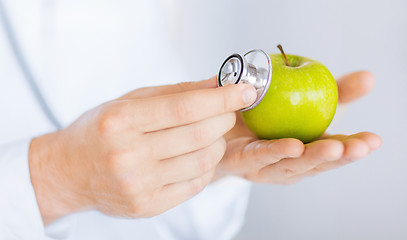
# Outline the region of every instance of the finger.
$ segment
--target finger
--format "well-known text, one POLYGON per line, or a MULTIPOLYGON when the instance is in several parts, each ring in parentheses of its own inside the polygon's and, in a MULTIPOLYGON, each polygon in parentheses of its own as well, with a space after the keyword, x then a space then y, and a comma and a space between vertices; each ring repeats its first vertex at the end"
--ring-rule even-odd
POLYGON ((254 172, 266 166, 279 161, 284 158, 293 157, 298 157, 304 152, 304 144, 299 140, 290 138, 275 140, 261 140, 253 141, 253 138, 241 138, 236 141, 231 140, 228 144, 228 149, 237 149, 234 151, 228 151, 219 165, 217 170, 237 174, 248 172, 254 172))
POLYGON ((152 216, 165 211, 185 201, 194 196, 200 192, 210 183, 214 176, 215 172, 216 171, 212 170, 202 176, 201 177, 186 181, 167 185, 162 188, 150 202, 150 206, 157 206, 152 213, 152 216))
POLYGON ((331 139, 340 140, 342 141, 346 139, 353 138, 357 138, 362 140, 366 142, 368 145, 371 151, 374 150, 378 149, 381 146, 382 142, 381 138, 377 135, 373 133, 367 132, 361 132, 351 135, 344 135, 340 134, 332 135, 326 135, 322 138, 327 139, 331 139))
POLYGON ((377 150, 382 144, 382 139, 377 135, 373 133, 367 132, 361 132, 353 135, 352 136, 364 141, 369 146, 370 150, 370 151, 377 150))
POLYGON ((325 162, 334 161, 338 159, 342 156, 344 149, 342 142, 334 140, 329 139, 327 140, 321 140, 306 144, 305 152, 301 157, 294 159, 285 159, 279 162, 293 172, 298 173, 303 173, 325 162))
POLYGON ((135 90, 130 92, 119 98, 120 99, 135 99, 165 95, 177 93, 194 90, 201 89, 212 88, 216 88, 217 86, 216 76, 209 79, 201 81, 193 82, 184 82, 176 84, 152 87, 148 87, 135 90))
POLYGON ((375 84, 375 78, 372 73, 365 71, 361 71, 346 75, 340 78, 337 83, 338 85, 338 89, 339 97, 338 101, 343 104, 346 103, 351 102, 369 93, 373 88, 375 84))
POLYGON ((149 133, 145 135, 147 141, 154 142, 155 144, 151 146, 152 157, 157 160, 170 158, 192 152, 209 146, 231 129, 232 129, 235 123, 235 113, 227 113, 222 115, 206 119, 195 123, 182 126, 149 133))
POLYGON ((359 159, 363 158, 367 156, 371 150, 369 141, 371 141, 370 138, 376 138, 374 134, 371 136, 367 136, 369 135, 362 133, 364 134, 358 134, 352 135, 347 138, 343 140, 344 148, 344 152, 342 157, 335 161, 320 164, 306 173, 298 175, 295 177, 303 178, 308 176, 312 176, 320 173, 338 168, 353 162, 359 159))
POLYGON ((355 136, 356 137, 351 137, 346 139, 343 141, 345 148, 343 156, 344 157, 342 158, 355 160, 360 159, 366 156, 370 151, 369 145, 364 141, 355 136))
POLYGON ((172 158, 160 161, 158 168, 160 174, 159 178, 163 181, 160 182, 164 185, 175 183, 199 177, 203 175, 209 171, 214 169, 222 158, 225 152, 226 148, 226 143, 223 137, 214 142, 214 143, 207 147, 191 153, 186 154, 172 158))
POLYGON ((339 159, 342 155, 344 149, 343 145, 340 141, 332 140, 320 140, 307 144, 306 145, 305 152, 301 157, 297 158, 290 158, 284 159, 276 163, 266 167, 260 170, 259 174, 260 178, 269 181, 279 181, 283 179, 287 179, 299 174, 307 171, 314 168, 320 164, 324 162, 333 161, 339 159))
POLYGON ((328 171, 336 169, 344 166, 349 164, 350 163, 354 162, 354 160, 345 158, 342 158, 334 162, 324 163, 307 172, 300 174, 295 175, 290 178, 289 180, 293 180, 294 181, 302 179, 308 177, 314 176, 322 173, 328 171))
POLYGON ((221 88, 197 90, 181 93, 144 99, 140 99, 122 104, 123 109, 121 111, 129 113, 133 116, 132 121, 142 132, 148 132, 184 125, 224 113, 236 111, 245 107, 253 103, 258 95, 252 86, 245 84, 238 84, 236 85, 229 85, 221 88))

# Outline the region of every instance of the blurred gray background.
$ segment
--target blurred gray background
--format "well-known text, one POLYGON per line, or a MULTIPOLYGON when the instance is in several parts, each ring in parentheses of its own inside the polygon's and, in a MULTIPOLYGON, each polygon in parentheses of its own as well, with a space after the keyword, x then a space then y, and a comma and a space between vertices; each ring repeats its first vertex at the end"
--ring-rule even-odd
POLYGON ((196 80, 206 78, 215 74, 225 57, 234 52, 244 53, 250 49, 261 48, 271 53, 276 52, 275 44, 282 43, 287 52, 313 58, 325 64, 336 77, 359 69, 373 71, 377 79, 376 87, 370 95, 350 105, 344 115, 339 119, 335 119, 335 125, 329 130, 333 133, 351 133, 361 131, 371 131, 379 134, 383 139, 383 147, 367 158, 337 170, 304 180, 300 183, 291 186, 261 185, 254 185, 248 209, 247 220, 236 240, 253 239, 407 239, 407 145, 405 138, 407 131, 407 0, 367 1, 347 0, 313 1, 243 1, 231 0, 227 1, 182 1, 183 9, 178 15, 180 21, 186 23, 178 30, 177 43, 185 63, 188 67, 190 79, 196 80))

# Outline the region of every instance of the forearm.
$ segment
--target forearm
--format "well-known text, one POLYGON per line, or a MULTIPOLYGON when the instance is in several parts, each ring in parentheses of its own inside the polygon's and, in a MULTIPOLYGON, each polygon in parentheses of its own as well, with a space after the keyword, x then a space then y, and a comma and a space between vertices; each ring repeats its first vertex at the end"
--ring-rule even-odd
POLYGON ((35 193, 44 224, 46 226, 59 218, 74 212, 84 210, 85 203, 76 196, 72 194, 75 190, 71 178, 73 174, 68 172, 68 168, 64 168, 64 157, 60 150, 63 147, 59 138, 59 132, 56 132, 33 139, 30 145, 28 157, 29 159, 29 165, 30 177, 35 193))

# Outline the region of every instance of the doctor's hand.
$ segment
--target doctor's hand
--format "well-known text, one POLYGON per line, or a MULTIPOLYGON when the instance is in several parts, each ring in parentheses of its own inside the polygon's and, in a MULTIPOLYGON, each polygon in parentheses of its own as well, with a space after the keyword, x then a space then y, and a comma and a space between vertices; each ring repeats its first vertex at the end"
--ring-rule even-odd
MULTIPOLYGON (((217 177, 231 174, 241 176, 253 182, 281 184, 290 184, 295 183, 301 180, 305 177, 312 176, 333 169, 337 168, 367 156, 370 152, 380 147, 381 143, 380 137, 375 134, 367 132, 363 132, 351 135, 334 135, 330 136, 326 134, 319 140, 304 145, 301 141, 294 139, 264 140, 258 140, 243 123, 242 119, 238 117, 237 122, 233 130, 228 133, 227 138, 227 150, 223 159, 219 164, 217 171, 217 177)), ((368 72, 356 72, 343 77, 338 80, 339 104, 345 104, 351 102, 371 91, 374 85, 375 80, 372 74, 368 72)))
POLYGON ((186 200, 201 191, 213 178, 217 164, 222 158, 227 145, 223 137, 235 124, 235 111, 253 103, 256 97, 256 93, 253 87, 246 85, 235 85, 216 89, 216 83, 213 79, 200 82, 139 89, 120 98, 105 103, 87 112, 69 126, 57 132, 39 137, 32 141, 29 152, 29 164, 32 183, 43 220, 46 225, 65 215, 75 212, 96 209, 109 215, 128 217, 148 217, 156 215, 186 200))

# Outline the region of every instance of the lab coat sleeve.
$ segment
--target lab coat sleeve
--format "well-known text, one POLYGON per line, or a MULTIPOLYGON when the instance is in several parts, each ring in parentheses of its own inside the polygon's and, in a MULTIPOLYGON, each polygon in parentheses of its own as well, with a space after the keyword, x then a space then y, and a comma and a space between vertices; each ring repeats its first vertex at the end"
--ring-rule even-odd
POLYGON ((184 203, 156 217, 157 230, 161 235, 163 239, 170 240, 195 239, 198 240, 229 240, 234 238, 240 230, 243 225, 249 197, 251 184, 246 180, 236 177, 229 176, 222 179, 209 185, 206 189, 196 196, 184 203))
POLYGON ((28 151, 30 140, 25 140, 21 142, 0 146, 0 234, 0 239, 43 239, 44 231, 42 220, 36 200, 34 190, 31 184, 28 163, 28 151))
MULTIPOLYGON (((33 187, 30 180, 28 160, 28 151, 31 139, 27 139, 19 142, 3 145, 0 146, 0 239, 6 239, 11 240, 15 239, 22 240, 53 239, 46 236, 44 227, 33 187)), ((60 237, 67 234, 68 228, 60 229, 59 233, 53 235, 60 237)))

